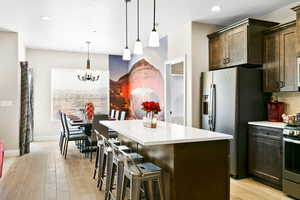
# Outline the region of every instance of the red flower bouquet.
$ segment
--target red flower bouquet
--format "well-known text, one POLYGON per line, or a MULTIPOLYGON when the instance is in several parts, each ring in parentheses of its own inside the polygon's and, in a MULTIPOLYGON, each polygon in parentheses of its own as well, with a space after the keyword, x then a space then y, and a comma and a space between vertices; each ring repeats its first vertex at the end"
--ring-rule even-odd
POLYGON ((156 114, 159 114, 157 113, 161 111, 161 110, 160 106, 158 102, 150 101, 151 102, 145 101, 147 102, 143 102, 142 105, 142 109, 147 112, 152 112, 156 114))
POLYGON ((161 110, 160 106, 158 102, 151 101, 149 102, 147 101, 142 103, 142 109, 147 112, 145 117, 143 118, 144 126, 150 128, 156 128, 157 126, 157 124, 158 116, 156 116, 161 110))

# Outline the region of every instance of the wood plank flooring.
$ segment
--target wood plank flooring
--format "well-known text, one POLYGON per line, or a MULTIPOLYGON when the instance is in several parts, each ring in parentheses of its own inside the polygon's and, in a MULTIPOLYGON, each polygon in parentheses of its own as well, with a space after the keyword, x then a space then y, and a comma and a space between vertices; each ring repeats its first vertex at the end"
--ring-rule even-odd
MULTIPOLYGON (((5 172, 4 176, 0 181, 0 200, 104 200, 104 193, 97 190, 95 181, 92 178, 94 163, 90 163, 89 159, 83 157, 73 145, 69 145, 69 150, 67 160, 63 159, 58 150, 58 146, 57 142, 36 142, 31 144, 31 153, 25 156, 13 159, 11 158, 5 160, 5 172)), ((249 179, 231 180, 231 200, 289 200, 282 192, 249 179)))

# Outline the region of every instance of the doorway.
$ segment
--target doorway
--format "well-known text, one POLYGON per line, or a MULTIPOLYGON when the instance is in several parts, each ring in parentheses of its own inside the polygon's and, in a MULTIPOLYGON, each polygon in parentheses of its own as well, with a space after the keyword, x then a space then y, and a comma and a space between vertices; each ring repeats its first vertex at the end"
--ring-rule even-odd
POLYGON ((184 57, 173 60, 167 61, 165 65, 166 66, 165 71, 165 89, 166 107, 165 105, 166 121, 168 122, 182 125, 186 125, 186 76, 185 57, 184 57))

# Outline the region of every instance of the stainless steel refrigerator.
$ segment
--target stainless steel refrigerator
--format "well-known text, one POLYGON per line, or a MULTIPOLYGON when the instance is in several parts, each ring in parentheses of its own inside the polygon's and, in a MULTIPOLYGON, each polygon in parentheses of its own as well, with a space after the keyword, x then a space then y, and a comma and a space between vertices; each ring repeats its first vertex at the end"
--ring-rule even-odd
POLYGON ((265 120, 266 118, 266 112, 265 103, 266 96, 264 96, 262 89, 262 70, 239 67, 231 68, 202 73, 202 79, 201 90, 202 94, 201 111, 202 115, 201 128, 232 135, 234 138, 230 143, 230 174, 235 178, 242 178, 247 177, 247 139, 248 121, 265 120))

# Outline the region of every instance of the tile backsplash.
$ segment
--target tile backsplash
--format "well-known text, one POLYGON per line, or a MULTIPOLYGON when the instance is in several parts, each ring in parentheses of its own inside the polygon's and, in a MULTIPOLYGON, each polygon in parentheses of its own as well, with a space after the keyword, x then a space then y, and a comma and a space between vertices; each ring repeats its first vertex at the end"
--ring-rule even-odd
POLYGON ((272 94, 277 96, 279 101, 285 103, 285 111, 287 114, 291 114, 300 113, 300 92, 282 92, 278 93, 274 93, 272 94))

